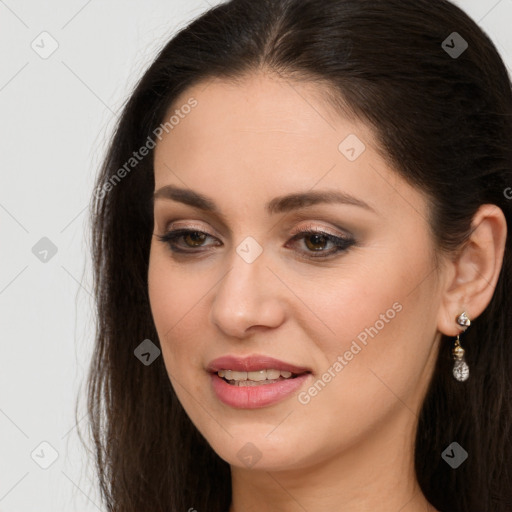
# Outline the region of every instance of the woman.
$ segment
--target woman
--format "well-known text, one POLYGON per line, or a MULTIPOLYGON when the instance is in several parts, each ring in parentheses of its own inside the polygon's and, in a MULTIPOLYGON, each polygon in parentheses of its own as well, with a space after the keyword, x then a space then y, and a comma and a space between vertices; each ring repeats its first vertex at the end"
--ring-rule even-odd
POLYGON ((512 219, 512 92, 507 70, 490 40, 467 15, 446 0, 232 0, 209 10, 171 39, 142 78, 125 107, 97 184, 93 212, 93 247, 98 317, 96 346, 89 377, 89 410, 101 488, 109 511, 305 511, 510 511, 512 482, 511 305, 511 241, 506 231, 512 219))

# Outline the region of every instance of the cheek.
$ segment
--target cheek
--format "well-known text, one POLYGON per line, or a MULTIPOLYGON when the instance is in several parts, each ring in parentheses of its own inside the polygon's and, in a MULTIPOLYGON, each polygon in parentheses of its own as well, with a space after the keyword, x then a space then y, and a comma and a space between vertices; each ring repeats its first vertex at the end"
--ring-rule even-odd
POLYGON ((160 336, 166 327, 168 329, 172 326, 170 316, 165 312, 174 311, 176 305, 175 294, 171 293, 168 286, 169 281, 167 273, 167 267, 164 260, 152 246, 150 253, 148 273, 148 290, 150 305, 155 325, 160 336))
POLYGON ((201 278, 197 278, 197 272, 189 271, 186 265, 178 265, 165 251, 158 247, 151 248, 148 275, 148 289, 151 311, 162 349, 162 355, 170 376, 183 373, 183 361, 196 367, 203 366, 203 361, 199 358, 202 354, 202 345, 208 341, 198 334, 197 317, 207 318, 208 314, 206 307, 205 294, 211 287, 213 283, 209 285, 207 277, 203 272, 201 278))
MULTIPOLYGON (((187 304, 187 292, 189 288, 185 287, 179 281, 179 273, 173 272, 173 266, 169 264, 169 259, 152 247, 150 255, 148 274, 148 290, 151 310, 156 328, 159 337, 165 363, 169 372, 173 373, 172 362, 175 358, 169 356, 169 346, 175 338, 175 331, 181 327, 179 320, 185 316, 187 304)), ((173 357, 176 350, 181 350, 189 345, 176 343, 172 350, 173 357)))
POLYGON ((188 275, 186 266, 180 266, 174 262, 167 252, 159 247, 151 246, 148 274, 148 290, 151 308, 156 326, 159 332, 170 335, 173 331, 168 333, 169 330, 184 323, 179 319, 184 319, 186 314, 194 305, 199 303, 201 296, 201 290, 199 290, 192 274, 188 275))
POLYGON ((307 304, 317 312, 329 330, 323 329, 324 334, 314 338, 322 357, 317 384, 303 396, 303 403, 311 396, 311 405, 320 414, 334 404, 346 411, 357 411, 360 420, 364 417, 371 423, 371 417, 380 417, 389 408, 409 398, 412 406, 414 392, 423 389, 424 372, 431 354, 432 342, 435 332, 435 308, 431 306, 435 300, 435 286, 430 261, 426 253, 412 254, 405 247, 375 260, 371 264, 344 270, 336 285, 326 286, 313 302, 307 304))

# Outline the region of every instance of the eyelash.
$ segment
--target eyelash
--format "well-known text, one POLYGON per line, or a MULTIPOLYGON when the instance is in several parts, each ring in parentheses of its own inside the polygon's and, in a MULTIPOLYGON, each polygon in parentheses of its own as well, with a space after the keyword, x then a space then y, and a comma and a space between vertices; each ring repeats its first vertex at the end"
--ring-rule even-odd
MULTIPOLYGON (((313 259, 326 259, 338 253, 346 251, 357 242, 352 238, 335 236, 327 232, 316 229, 311 226, 307 226, 298 230, 291 239, 293 241, 304 239, 309 235, 319 235, 327 239, 327 242, 332 242, 335 246, 334 250, 326 251, 316 251, 322 256, 313 256, 315 251, 304 251, 312 254, 305 257, 313 259)), ((177 249, 176 240, 190 233, 203 234, 214 238, 207 233, 200 230, 183 228, 168 232, 163 235, 156 235, 157 239, 166 244, 172 252, 183 254, 194 254, 207 251, 189 250, 177 249)))

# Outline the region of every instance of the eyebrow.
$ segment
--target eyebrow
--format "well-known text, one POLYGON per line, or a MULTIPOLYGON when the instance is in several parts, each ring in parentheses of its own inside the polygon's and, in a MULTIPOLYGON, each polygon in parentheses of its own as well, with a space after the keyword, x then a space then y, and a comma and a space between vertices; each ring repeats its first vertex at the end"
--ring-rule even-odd
MULTIPOLYGON (((277 197, 266 203, 265 209, 270 215, 287 212, 314 205, 324 203, 332 204, 334 203, 351 205, 360 207, 376 213, 375 209, 362 200, 343 192, 331 190, 299 192, 277 197)), ((223 217, 218 207, 212 199, 204 195, 190 189, 182 188, 172 185, 166 185, 154 192, 153 199, 165 199, 180 202, 201 210, 215 214, 220 217, 223 217)))

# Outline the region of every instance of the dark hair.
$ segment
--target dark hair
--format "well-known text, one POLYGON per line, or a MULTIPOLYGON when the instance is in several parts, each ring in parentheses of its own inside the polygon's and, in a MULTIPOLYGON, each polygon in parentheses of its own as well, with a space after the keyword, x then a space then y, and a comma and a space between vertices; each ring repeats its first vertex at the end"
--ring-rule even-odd
MULTIPOLYGON (((479 206, 487 202, 500 207, 511 227, 512 203, 505 192, 512 184, 512 86, 504 64, 491 40, 464 12, 446 0, 231 0, 208 10, 175 35, 161 51, 125 105, 99 177, 92 205, 92 242, 97 310, 96 341, 88 377, 88 411, 102 496, 110 512, 184 511, 192 507, 200 511, 225 512, 231 501, 230 466, 215 453, 190 420, 173 391, 161 356, 147 367, 134 356, 134 349, 146 338, 160 346, 148 300, 147 277, 153 218, 151 197, 154 189, 153 150, 120 180, 119 171, 137 149, 156 137, 154 133, 179 95, 193 85, 217 77, 235 81, 251 72, 266 71, 289 81, 300 80, 329 85, 325 95, 336 113, 349 111, 373 128, 383 156, 404 179, 426 193, 430 201, 430 224, 439 254, 458 250, 471 234, 471 221, 479 206), (469 45, 460 56, 451 55, 443 42, 456 31, 469 45)), ((420 415, 415 446, 415 470, 426 499, 442 512, 511 511, 512 475, 512 313, 510 293, 512 286, 511 239, 508 235, 501 272, 491 302, 463 336, 471 377, 462 384, 451 376, 453 339, 442 336, 437 363, 420 415), (440 455, 455 440, 470 454, 460 468, 452 469, 440 455)))

